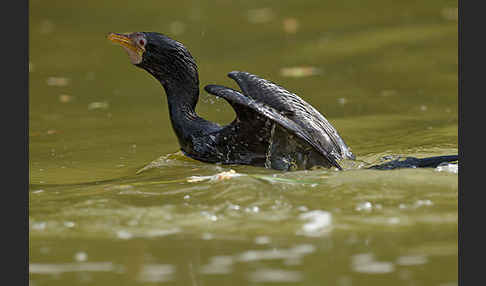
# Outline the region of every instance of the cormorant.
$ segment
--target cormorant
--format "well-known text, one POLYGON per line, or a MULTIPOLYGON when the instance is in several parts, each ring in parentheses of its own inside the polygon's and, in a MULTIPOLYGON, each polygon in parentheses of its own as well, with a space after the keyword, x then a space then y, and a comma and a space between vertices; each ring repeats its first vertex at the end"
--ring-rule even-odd
MULTIPOLYGON (((121 45, 127 52, 132 64, 146 70, 162 84, 167 96, 171 123, 183 153, 192 158, 203 162, 260 166, 281 170, 309 169, 315 166, 342 168, 339 162, 346 159, 354 160, 355 157, 337 131, 322 114, 295 94, 272 82, 247 72, 233 71, 228 74, 239 86, 242 92, 226 87, 212 84, 204 87, 208 93, 225 99, 235 110, 236 118, 230 124, 223 126, 206 120, 198 116, 195 111, 199 96, 199 81, 196 62, 184 45, 162 34, 154 32, 135 32, 126 34, 112 33, 108 35, 109 40, 121 45)), ((452 161, 448 158, 438 162, 452 161)))

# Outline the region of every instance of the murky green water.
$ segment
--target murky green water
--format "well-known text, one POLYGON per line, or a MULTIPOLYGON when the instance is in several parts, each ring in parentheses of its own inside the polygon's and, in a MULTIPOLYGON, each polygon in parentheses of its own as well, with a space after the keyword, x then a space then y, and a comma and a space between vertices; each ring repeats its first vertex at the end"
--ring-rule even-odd
MULTIPOLYGON (((30 239, 29 272, 30 285, 153 285, 157 284, 198 285, 442 285, 457 285, 457 222, 458 182, 455 170, 423 169, 376 171, 352 168, 344 171, 318 170, 286 173, 254 167, 209 165, 188 159, 178 153, 177 141, 170 126, 165 96, 159 84, 145 72, 132 66, 123 51, 106 40, 107 32, 161 31, 185 43, 198 62, 202 85, 213 83, 237 87, 225 74, 233 69, 253 72, 280 84, 309 101, 333 123, 359 160, 371 164, 386 155, 423 156, 457 154, 457 1, 297 1, 30 1, 29 145, 30 171, 29 232, 30 239), (135 173, 155 159, 157 167, 135 173)), ((197 111, 204 117, 223 123, 232 121, 234 114, 229 105, 203 92, 197 111)))

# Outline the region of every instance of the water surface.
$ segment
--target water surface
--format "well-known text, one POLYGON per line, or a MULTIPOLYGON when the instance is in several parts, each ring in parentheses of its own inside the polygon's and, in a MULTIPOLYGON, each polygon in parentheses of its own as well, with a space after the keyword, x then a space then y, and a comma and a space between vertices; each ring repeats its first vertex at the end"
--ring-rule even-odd
MULTIPOLYGON (((31 285, 152 285, 159 284, 196 285, 443 285, 457 285, 457 169, 453 166, 430 169, 408 169, 388 171, 365 170, 357 167, 378 162, 385 156, 425 156, 457 154, 457 1, 412 2, 408 1, 297 1, 142 1, 89 1, 75 2, 30 0, 29 43, 29 174, 29 279, 31 285), (156 80, 130 64, 124 52, 106 40, 107 32, 160 31, 186 44, 199 65, 201 87, 211 83, 237 87, 225 74, 233 70, 244 70, 269 79, 296 93, 321 111, 337 129, 359 160, 344 171, 322 169, 287 173, 255 167, 206 164, 182 157, 170 125, 165 94, 156 80), (138 171, 154 160, 153 168, 138 171)), ((202 91, 197 111, 201 116, 223 124, 231 121, 235 115, 228 104, 202 91)))

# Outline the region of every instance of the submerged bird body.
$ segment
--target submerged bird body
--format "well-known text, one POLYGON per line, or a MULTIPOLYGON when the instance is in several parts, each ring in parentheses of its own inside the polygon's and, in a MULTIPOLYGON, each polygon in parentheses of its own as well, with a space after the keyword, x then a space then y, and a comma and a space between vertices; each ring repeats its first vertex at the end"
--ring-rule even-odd
POLYGON ((138 32, 127 34, 110 33, 109 39, 123 47, 127 52, 132 63, 148 72, 161 83, 167 96, 171 123, 183 153, 192 158, 203 162, 260 166, 280 170, 308 169, 317 166, 341 169, 339 161, 356 158, 336 130, 321 113, 299 97, 274 83, 249 73, 236 71, 231 72, 227 75, 236 81, 242 92, 219 85, 206 85, 205 90, 209 93, 226 100, 232 107, 236 114, 235 120, 229 124, 224 126, 205 120, 196 114, 195 109, 199 96, 199 81, 196 63, 187 49, 180 43, 160 33, 148 32, 138 32))

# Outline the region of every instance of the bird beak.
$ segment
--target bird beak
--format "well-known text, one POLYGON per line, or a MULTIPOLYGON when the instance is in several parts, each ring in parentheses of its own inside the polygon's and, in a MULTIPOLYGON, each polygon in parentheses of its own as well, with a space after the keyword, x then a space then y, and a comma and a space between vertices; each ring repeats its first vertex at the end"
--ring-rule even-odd
POLYGON ((111 41, 121 46, 126 50, 129 55, 130 59, 133 64, 137 64, 141 62, 143 54, 145 51, 144 49, 134 43, 130 37, 130 34, 109 33, 108 38, 111 41))

